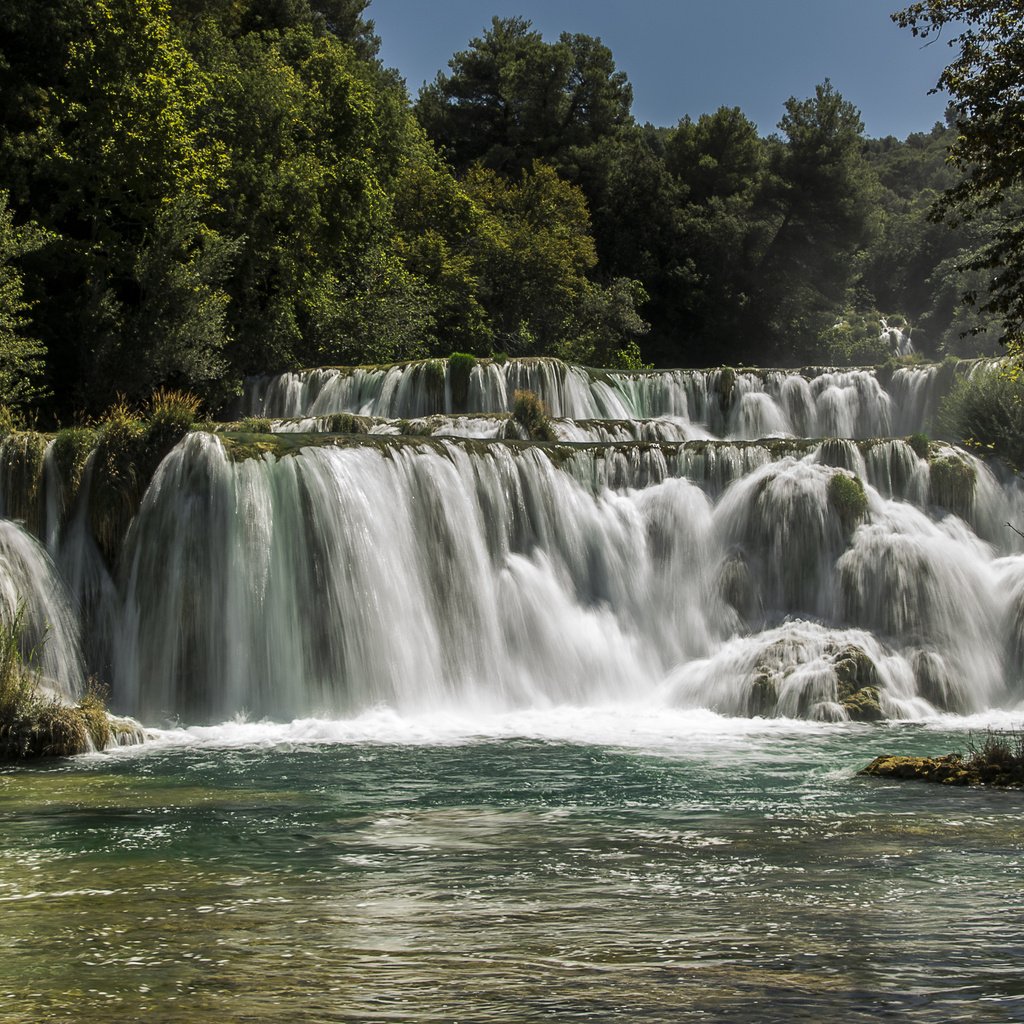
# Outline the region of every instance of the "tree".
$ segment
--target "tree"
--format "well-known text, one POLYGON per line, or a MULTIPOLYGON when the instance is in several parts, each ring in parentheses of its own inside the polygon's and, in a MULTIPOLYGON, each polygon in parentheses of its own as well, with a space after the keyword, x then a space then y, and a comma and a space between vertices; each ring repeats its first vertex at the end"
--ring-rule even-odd
POLYGON ((25 300, 22 276, 16 264, 17 259, 25 253, 39 247, 44 242, 39 232, 14 226, 6 192, 0 192, 0 397, 0 404, 17 409, 24 408, 44 395, 41 379, 44 369, 45 348, 40 341, 28 335, 30 304, 25 300))
MULTIPOLYGON (((956 136, 950 147, 950 158, 964 177, 945 191, 933 209, 933 216, 952 225, 990 213, 995 221, 991 238, 960 264, 967 271, 986 271, 990 277, 988 295, 980 300, 979 311, 992 314, 1002 321, 1002 339, 1019 349, 1024 342, 1024 152, 1020 146, 1024 133, 1024 9, 1018 0, 922 0, 893 15, 897 24, 923 39, 937 39, 947 28, 952 34, 946 43, 956 54, 939 78, 935 91, 944 90, 953 98, 956 136)), ((965 299, 977 303, 978 293, 968 288, 965 299)))
POLYGON ((788 99, 779 127, 786 139, 776 141, 771 158, 772 179, 765 196, 774 224, 760 255, 751 327, 764 333, 770 349, 757 355, 785 362, 797 362, 812 355, 817 338, 844 305, 857 270, 858 255, 877 229, 875 195, 878 183, 864 161, 862 150, 863 124, 856 109, 827 81, 817 87, 814 96, 804 100, 788 99))
POLYGON ((546 43, 525 18, 495 18, 483 37, 472 39, 467 50, 455 54, 450 61, 451 75, 439 74, 435 82, 422 88, 416 106, 417 118, 460 172, 476 161, 511 177, 530 167, 536 158, 561 169, 574 150, 610 136, 617 127, 631 122, 632 91, 624 74, 616 70, 611 51, 593 36, 563 33, 556 43, 546 43))

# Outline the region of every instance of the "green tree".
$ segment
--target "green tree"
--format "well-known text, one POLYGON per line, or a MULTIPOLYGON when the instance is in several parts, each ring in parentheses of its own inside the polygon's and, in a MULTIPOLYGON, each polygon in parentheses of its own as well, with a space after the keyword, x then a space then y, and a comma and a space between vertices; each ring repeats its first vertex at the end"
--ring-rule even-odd
POLYGON ((813 355, 816 341, 846 303, 858 269, 858 257, 877 228, 875 196, 878 183, 864 160, 862 149, 863 124, 856 109, 826 80, 808 100, 789 99, 779 127, 786 141, 778 140, 771 154, 771 181, 767 184, 764 200, 773 224, 757 266, 749 329, 762 331, 768 341, 768 351, 757 354, 773 361, 796 362, 813 355))
MULTIPOLYGON (((1018 0, 922 0, 893 15, 895 22, 923 39, 935 38, 947 27, 951 34, 947 42, 956 55, 940 76, 935 90, 946 90, 953 99, 956 133, 949 156, 963 177, 944 192, 934 208, 934 216, 953 225, 988 213, 994 221, 992 236, 960 264, 968 271, 985 271, 989 279, 988 295, 980 300, 980 310, 1001 319, 1003 339, 1019 348, 1024 341, 1024 164, 1020 142, 1024 132, 1024 13, 1018 0)), ((965 297, 977 303, 979 296, 969 288, 965 297)))
POLYGON ((0 388, 1 404, 14 409, 24 409, 39 400, 45 393, 43 382, 45 348, 40 341, 25 333, 30 329, 29 313, 32 306, 25 299, 23 281, 17 262, 25 253, 37 248, 44 242, 39 231, 15 227, 6 192, 0 192, 0 388))
POLYGON ((439 74, 435 82, 422 88, 416 106, 417 117, 457 169, 464 170, 476 161, 511 176, 529 167, 536 158, 560 168, 571 159, 572 151, 609 136, 620 126, 631 122, 632 91, 624 74, 616 70, 611 51, 594 37, 563 33, 556 43, 546 43, 525 18, 494 18, 482 37, 472 39, 467 50, 456 53, 449 63, 451 75, 439 74))

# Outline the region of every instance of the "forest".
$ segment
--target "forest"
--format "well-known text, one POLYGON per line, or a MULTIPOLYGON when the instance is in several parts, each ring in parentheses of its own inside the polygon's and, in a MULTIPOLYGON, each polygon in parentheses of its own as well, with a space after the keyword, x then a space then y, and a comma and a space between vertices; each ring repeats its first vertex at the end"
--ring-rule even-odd
POLYGON ((119 398, 138 404, 158 388, 189 390, 216 411, 250 374, 321 365, 380 363, 444 355, 551 355, 593 366, 634 369, 650 366, 878 364, 892 354, 879 335, 879 320, 911 328, 914 348, 932 358, 998 352, 1000 331, 976 333, 989 275, 962 267, 992 238, 993 211, 968 219, 935 219, 935 201, 958 180, 947 158, 955 120, 905 138, 868 139, 856 107, 825 80, 812 96, 788 100, 774 133, 765 138, 739 108, 722 108, 668 128, 636 123, 629 82, 599 38, 567 32, 548 42, 522 18, 497 19, 451 58, 449 70, 412 97, 398 74, 382 65, 366 0, 64 0, 36 7, 0 0, 0 389, 9 417, 51 426, 99 414, 119 398))

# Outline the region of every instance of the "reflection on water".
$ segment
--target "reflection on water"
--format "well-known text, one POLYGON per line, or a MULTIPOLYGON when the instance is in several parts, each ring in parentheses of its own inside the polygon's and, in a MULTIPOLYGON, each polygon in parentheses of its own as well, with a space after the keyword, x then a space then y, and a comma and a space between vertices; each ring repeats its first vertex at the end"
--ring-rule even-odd
POLYGON ((964 735, 916 727, 825 727, 757 730, 747 721, 736 736, 682 735, 629 748, 508 737, 425 744, 279 742, 247 747, 199 740, 0 774, 0 1019, 7 1021, 500 1021, 1008 1021, 1024 1019, 1021 796, 857 779, 852 772, 883 750, 935 752, 964 746, 964 735))

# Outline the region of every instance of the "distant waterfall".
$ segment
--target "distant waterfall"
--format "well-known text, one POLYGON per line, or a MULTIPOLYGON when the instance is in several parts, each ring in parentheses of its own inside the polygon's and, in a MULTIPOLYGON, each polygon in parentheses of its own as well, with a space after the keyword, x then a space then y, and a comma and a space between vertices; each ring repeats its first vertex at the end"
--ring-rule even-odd
MULTIPOLYGON (((675 439, 706 437, 749 439, 777 436, 862 438, 927 431, 938 404, 957 371, 934 365, 898 368, 885 385, 877 372, 869 369, 749 370, 670 370, 639 373, 590 370, 551 359, 520 359, 499 363, 484 360, 471 368, 464 407, 456 409, 446 360, 432 360, 380 368, 322 369, 251 379, 236 411, 238 415, 300 420, 345 413, 391 420, 510 412, 516 390, 531 390, 540 397, 552 417, 572 421, 611 421, 620 424, 651 420, 675 422, 675 439)), ((597 439, 594 426, 587 437, 571 436, 574 428, 564 427, 565 440, 597 439)), ((449 432, 464 433, 458 424, 448 421, 449 432)), ((629 427, 614 427, 620 434, 629 427)))

